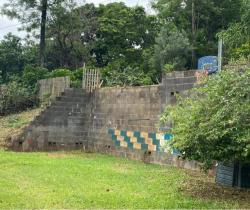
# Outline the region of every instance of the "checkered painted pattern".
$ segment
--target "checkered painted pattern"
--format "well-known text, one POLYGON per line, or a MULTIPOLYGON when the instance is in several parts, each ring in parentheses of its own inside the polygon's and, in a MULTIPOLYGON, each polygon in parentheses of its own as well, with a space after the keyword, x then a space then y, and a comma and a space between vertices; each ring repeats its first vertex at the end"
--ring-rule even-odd
POLYGON ((162 146, 165 145, 166 141, 167 141, 171 140, 172 136, 171 134, 157 133, 153 133, 134 131, 118 130, 112 129, 108 129, 108 132, 117 147, 122 147, 132 149, 142 150, 153 151, 160 151, 163 149, 162 146))

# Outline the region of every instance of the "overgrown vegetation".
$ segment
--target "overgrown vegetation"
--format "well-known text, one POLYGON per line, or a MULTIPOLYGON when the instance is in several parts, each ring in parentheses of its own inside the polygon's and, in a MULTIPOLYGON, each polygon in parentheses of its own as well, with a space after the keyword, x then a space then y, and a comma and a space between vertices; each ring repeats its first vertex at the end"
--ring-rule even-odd
POLYGON ((16 114, 12 114, 7 116, 1 117, 0 118, 0 147, 4 146, 7 147, 10 142, 11 144, 11 140, 16 137, 20 134, 22 133, 22 129, 32 121, 36 115, 38 115, 41 110, 42 109, 34 109, 16 114))
POLYGON ((249 201, 249 192, 222 188, 216 188, 209 177, 172 167, 147 164, 120 158, 97 154, 85 154, 80 152, 30 153, 17 153, 0 151, 0 209, 13 209, 17 208, 32 209, 69 209, 100 208, 115 209, 119 208, 130 209, 153 209, 157 208, 161 209, 172 208, 211 208, 215 209, 248 208, 250 204, 249 201), (208 190, 198 195, 199 189, 208 189, 208 190), (202 195, 206 192, 210 192, 208 197, 202 195), (200 188, 195 188, 199 182, 200 188), (191 179, 193 184, 189 186, 191 179), (192 193, 188 189, 193 189, 192 193))
POLYGON ((187 96, 178 98, 177 106, 168 106, 165 111, 161 119, 162 123, 172 122, 173 127, 171 131, 173 134, 173 139, 172 146, 180 151, 183 156, 203 163, 205 168, 210 168, 215 161, 233 162, 232 161, 250 162, 250 99, 250 66, 234 66, 228 70, 226 69, 205 79, 202 84, 190 91, 187 96))

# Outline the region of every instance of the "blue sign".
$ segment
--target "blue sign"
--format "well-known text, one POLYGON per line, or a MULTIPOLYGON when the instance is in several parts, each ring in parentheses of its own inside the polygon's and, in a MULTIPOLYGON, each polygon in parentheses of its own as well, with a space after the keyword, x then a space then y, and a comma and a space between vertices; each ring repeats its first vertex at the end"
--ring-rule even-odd
POLYGON ((218 61, 217 56, 207 56, 200 58, 198 61, 198 68, 199 70, 203 70, 207 71, 208 74, 210 74, 214 73, 218 71, 218 61))

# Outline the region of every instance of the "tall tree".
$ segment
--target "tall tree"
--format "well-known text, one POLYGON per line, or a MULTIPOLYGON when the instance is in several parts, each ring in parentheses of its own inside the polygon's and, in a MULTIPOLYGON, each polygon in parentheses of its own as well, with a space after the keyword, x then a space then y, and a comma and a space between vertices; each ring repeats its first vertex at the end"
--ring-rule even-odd
POLYGON ((228 49, 230 56, 235 58, 242 57, 242 56, 246 57, 250 56, 250 0, 244 0, 240 1, 242 2, 240 10, 240 19, 236 22, 230 25, 226 30, 221 32, 219 35, 222 39, 223 38, 224 42, 228 49))
POLYGON ((152 46, 155 41, 155 37, 158 31, 158 25, 155 17, 147 15, 143 7, 139 7, 131 8, 126 6, 124 3, 113 3, 106 5, 101 5, 98 9, 98 19, 99 29, 97 32, 96 45, 93 51, 96 57, 99 66, 104 66, 111 62, 119 59, 123 60, 127 63, 133 64, 142 62, 142 56, 143 50, 148 48, 152 46))
POLYGON ((21 43, 21 39, 18 37, 11 34, 7 34, 1 42, 0 45, 0 82, 4 82, 8 81, 8 77, 14 74, 22 73, 21 72, 24 64, 23 47, 21 43))
MULTIPOLYGON (((60 67, 72 67, 76 68, 83 65, 84 61, 86 63, 90 61, 90 50, 89 48, 93 41, 95 41, 95 37, 97 29, 97 10, 93 4, 87 4, 81 7, 78 7, 74 4, 67 4, 51 8, 50 20, 48 23, 48 37, 53 41, 49 41, 49 54, 56 53, 57 62, 60 67)), ((49 56, 48 58, 50 62, 49 56)))
MULTIPOLYGON (((48 20, 48 15, 50 11, 50 9, 56 5, 60 5, 66 1, 66 0, 10 0, 9 2, 3 5, 2 10, 1 9, 2 13, 3 14, 11 18, 15 18, 19 20, 20 21, 22 25, 22 29, 27 31, 28 32, 32 32, 35 34, 40 27, 40 36, 39 34, 40 42, 40 51, 39 55, 40 65, 43 66, 45 65, 45 50, 46 28, 46 24, 48 20)), ((67 0, 69 1, 74 1, 72 0, 67 0)))
POLYGON ((179 30, 184 30, 187 34, 192 45, 193 49, 193 62, 192 68, 195 68, 195 60, 200 57, 206 55, 212 54, 216 54, 217 48, 217 33, 224 29, 228 28, 229 25, 235 22, 240 19, 240 12, 241 4, 242 0, 230 0, 230 4, 228 0, 162 0, 156 0, 153 6, 158 12, 159 16, 163 22, 170 22, 176 25, 179 30))

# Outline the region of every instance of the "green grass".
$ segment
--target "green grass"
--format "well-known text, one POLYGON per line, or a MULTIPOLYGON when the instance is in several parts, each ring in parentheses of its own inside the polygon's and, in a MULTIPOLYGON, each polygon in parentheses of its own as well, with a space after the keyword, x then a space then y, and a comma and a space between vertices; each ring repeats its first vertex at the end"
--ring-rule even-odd
MULTIPOLYGON (((247 198, 242 205, 237 200, 227 199, 220 199, 216 197, 203 198, 191 193, 189 186, 197 185, 188 182, 195 177, 186 170, 163 166, 155 165, 149 165, 134 161, 127 160, 99 154, 85 154, 80 152, 68 153, 64 152, 46 153, 17 153, 0 150, 0 209, 30 209, 41 208, 45 209, 80 208, 126 208, 130 209, 135 208, 233 208, 248 207, 247 198)), ((211 179, 205 176, 196 174, 195 180, 211 179)), ((244 192, 249 196, 248 192, 244 192)))

